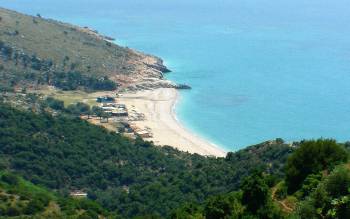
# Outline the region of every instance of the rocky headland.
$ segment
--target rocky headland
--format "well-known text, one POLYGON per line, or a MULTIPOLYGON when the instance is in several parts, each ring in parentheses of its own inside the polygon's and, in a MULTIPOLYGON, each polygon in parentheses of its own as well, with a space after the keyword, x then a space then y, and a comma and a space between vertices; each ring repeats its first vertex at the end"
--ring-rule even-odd
POLYGON ((118 90, 124 91, 133 90, 139 90, 161 88, 167 88, 188 89, 189 86, 179 85, 165 79, 164 74, 171 71, 163 64, 163 60, 155 56, 146 54, 126 47, 122 47, 114 43, 112 38, 104 35, 88 27, 82 27, 44 18, 40 16, 32 16, 26 15, 6 9, 0 8, 0 71, 4 74, 3 80, 16 81, 26 80, 30 74, 39 75, 38 79, 27 82, 38 85, 42 83, 44 77, 48 82, 46 74, 52 72, 62 72, 67 73, 78 72, 86 77, 101 78, 107 77, 118 84, 118 90), (40 83, 36 80, 40 79, 40 83))

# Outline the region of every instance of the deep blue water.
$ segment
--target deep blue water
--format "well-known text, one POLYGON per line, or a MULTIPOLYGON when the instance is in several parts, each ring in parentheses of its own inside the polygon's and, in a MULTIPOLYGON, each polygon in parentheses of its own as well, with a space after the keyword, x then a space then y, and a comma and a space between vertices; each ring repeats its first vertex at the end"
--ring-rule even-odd
POLYGON ((341 141, 350 140, 349 126, 350 120, 350 23, 349 3, 345 0, 224 0, 211 1, 207 0, 89 0, 33 0, 29 1, 17 0, 1 0, 0 6, 35 15, 39 13, 44 16, 94 28, 105 34, 115 37, 120 44, 162 57, 173 71, 167 78, 178 82, 189 84, 194 88, 190 91, 183 91, 177 109, 178 118, 188 127, 208 139, 230 150, 236 150, 248 145, 279 137, 289 141, 307 138, 331 137, 341 141))

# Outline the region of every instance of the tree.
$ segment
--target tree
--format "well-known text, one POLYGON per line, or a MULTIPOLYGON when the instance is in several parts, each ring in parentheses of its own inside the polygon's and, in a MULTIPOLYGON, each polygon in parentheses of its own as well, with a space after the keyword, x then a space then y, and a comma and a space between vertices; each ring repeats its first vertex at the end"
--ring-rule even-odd
POLYGON ((253 213, 253 214, 257 213, 258 210, 264 206, 266 206, 270 198, 270 193, 269 188, 264 179, 263 174, 261 171, 254 171, 252 175, 249 176, 244 179, 241 185, 241 188, 243 192, 242 197, 242 203, 247 206, 247 210, 253 213))
POLYGON ((207 219, 215 219, 234 218, 238 218, 242 216, 244 208, 243 207, 240 200, 241 198, 241 194, 239 193, 233 193, 231 194, 221 195, 212 197, 208 200, 205 206, 204 212, 207 219))
POLYGON ((92 113, 101 118, 100 119, 101 121, 103 114, 103 109, 102 108, 97 106, 93 106, 92 109, 92 113))
POLYGON ((64 108, 64 102, 60 100, 55 99, 52 97, 48 97, 45 102, 47 103, 45 104, 49 105, 47 106, 55 110, 63 110, 64 108))
POLYGON ((80 102, 79 101, 76 105, 76 106, 78 110, 81 114, 88 114, 90 111, 90 106, 87 104, 80 102))
POLYGON ((303 141, 300 146, 289 158, 286 165, 286 183, 288 187, 288 192, 292 193, 298 190, 301 186, 303 182, 309 174, 314 174, 319 172, 323 170, 329 169, 340 163, 345 162, 348 158, 347 152, 341 145, 337 144, 335 140, 327 139, 318 139, 320 140, 303 141))
POLYGON ((67 108, 67 112, 77 116, 84 115, 90 115, 91 113, 90 106, 87 104, 80 102, 79 102, 75 104, 70 104, 67 108))
POLYGON ((277 144, 284 144, 284 140, 281 138, 276 138, 275 140, 277 144))
POLYGON ((171 219, 204 219, 204 217, 202 214, 202 210, 200 205, 192 203, 186 203, 186 204, 172 212, 170 216, 171 219))
MULTIPOLYGON (((156 147, 151 143, 144 142, 141 138, 135 140, 131 140, 119 134, 112 132, 83 120, 62 114, 53 117, 48 114, 38 114, 28 111, 15 109, 0 103, 0 161, 6 161, 5 166, 34 183, 39 184, 63 194, 72 189, 84 189, 92 199, 101 204, 109 210, 120 212, 123 218, 132 218, 137 215, 154 214, 166 218, 172 210, 178 208, 184 201, 195 202, 203 202, 208 196, 235 190, 242 175, 246 175, 250 167, 263 164, 267 159, 269 163, 276 153, 269 153, 274 146, 259 145, 240 152, 229 161, 222 158, 214 158, 184 153, 170 147, 156 147), (259 149, 258 154, 255 149, 259 149)), ((237 212, 241 205, 238 198, 232 205, 230 214, 237 212)), ((73 212, 72 204, 60 205, 60 210, 73 212)), ((283 153, 291 150, 289 146, 284 147, 280 146, 276 148, 283 153)), ((205 215, 200 213, 193 218, 205 215)), ((94 107, 98 112, 102 108, 94 107)))
POLYGON ((78 109, 76 104, 71 104, 67 107, 66 111, 67 109, 67 112, 75 116, 79 116, 81 114, 79 110, 80 109, 78 109))

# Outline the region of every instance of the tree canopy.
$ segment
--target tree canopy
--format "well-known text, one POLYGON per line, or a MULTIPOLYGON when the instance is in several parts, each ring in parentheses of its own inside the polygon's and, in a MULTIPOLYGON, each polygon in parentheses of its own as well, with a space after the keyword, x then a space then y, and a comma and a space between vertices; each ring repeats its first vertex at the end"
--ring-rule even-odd
POLYGON ((303 182, 309 174, 316 173, 320 171, 329 169, 340 163, 344 162, 348 159, 348 155, 345 149, 341 145, 337 144, 335 140, 327 139, 319 139, 317 140, 303 141, 300 145, 298 149, 289 157, 286 166, 286 183, 288 187, 288 191, 291 193, 294 192, 300 188, 303 182))
POLYGON ((27 111, 17 110, 0 103, 0 167, 4 169, 11 169, 33 183, 57 190, 62 194, 67 194, 69 190, 79 189, 87 191, 90 199, 95 200, 108 210, 117 211, 124 217, 130 217, 148 214, 162 216, 167 216, 176 208, 186 201, 201 202, 212 195, 233 191, 238 188, 241 178, 245 176, 254 168, 258 166, 263 166, 279 175, 284 158, 290 153, 290 146, 284 145, 265 143, 231 154, 229 158, 213 158, 181 152, 169 147, 156 147, 150 142, 146 142, 139 138, 132 140, 89 123, 78 118, 63 114, 59 114, 54 117, 44 112, 37 114, 27 111), (282 155, 276 160, 276 154, 282 155))

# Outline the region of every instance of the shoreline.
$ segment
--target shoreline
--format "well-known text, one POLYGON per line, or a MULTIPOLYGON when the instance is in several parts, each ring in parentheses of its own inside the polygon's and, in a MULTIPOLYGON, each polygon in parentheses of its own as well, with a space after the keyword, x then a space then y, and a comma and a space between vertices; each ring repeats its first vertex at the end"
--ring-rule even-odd
POLYGON ((179 94, 177 90, 173 88, 159 88, 154 90, 137 91, 134 93, 123 93, 118 99, 119 102, 124 104, 133 112, 141 113, 144 115, 145 119, 141 121, 136 121, 130 122, 136 127, 142 129, 147 129, 151 131, 152 137, 144 139, 152 141, 157 145, 161 146, 166 145, 176 148, 179 150, 191 153, 195 153, 206 156, 224 157, 226 155, 226 151, 214 144, 202 138, 186 128, 178 119, 176 116, 175 110, 176 104, 179 98, 179 94))
MULTIPOLYGON (((216 149, 219 150, 219 153, 225 153, 221 156, 215 155, 212 156, 222 157, 226 156, 227 152, 221 147, 214 143, 213 143, 197 134, 186 127, 178 118, 175 110, 176 108, 176 106, 180 98, 179 90, 178 92, 175 88, 176 95, 172 107, 171 114, 175 122, 184 130, 189 133, 194 137, 199 139, 205 143, 205 145, 204 146, 209 144, 210 148, 216 149)), ((216 152, 215 153, 216 155, 216 152)))

